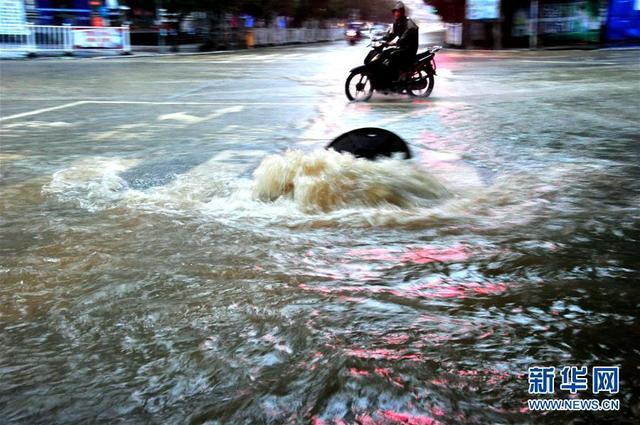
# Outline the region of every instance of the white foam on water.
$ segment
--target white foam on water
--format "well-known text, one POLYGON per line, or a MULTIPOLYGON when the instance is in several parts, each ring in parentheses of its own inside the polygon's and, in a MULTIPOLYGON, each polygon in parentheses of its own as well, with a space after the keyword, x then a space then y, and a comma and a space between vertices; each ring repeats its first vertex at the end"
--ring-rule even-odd
POLYGON ((68 202, 77 202, 80 207, 93 211, 104 209, 120 200, 122 196, 122 192, 128 184, 117 174, 137 164, 138 160, 130 160, 119 158, 111 158, 95 157, 77 161, 70 167, 54 173, 51 182, 43 187, 43 194, 57 196, 60 200, 68 202))
POLYGON ((21 128, 23 127, 32 129, 33 128, 62 128, 71 127, 75 125, 75 124, 70 123, 62 121, 47 122, 43 121, 23 121, 7 124, 3 124, 2 127, 7 129, 16 128, 21 128))
POLYGON ((447 166, 434 166, 432 174, 424 163, 397 159, 370 161, 331 151, 305 152, 294 150, 280 154, 265 156, 264 151, 225 151, 177 176, 165 184, 141 189, 132 188, 121 176, 123 172, 139 164, 141 160, 99 157, 83 159, 56 173, 43 189, 44 193, 91 211, 119 208, 159 212, 216 221, 234 227, 266 230, 272 227, 361 227, 396 226, 420 228, 438 226, 445 222, 488 228, 527 224, 549 208, 557 208, 553 202, 562 192, 560 182, 584 178, 584 166, 567 164, 540 171, 535 176, 530 173, 497 175, 490 184, 482 184, 469 165, 453 156, 440 156, 433 164, 445 162, 447 166), (250 176, 249 170, 259 159, 263 160, 250 176))
MULTIPOLYGON (((113 208, 125 207, 132 209, 142 209, 175 214, 193 214, 207 209, 206 205, 213 199, 230 197, 235 185, 242 181, 238 176, 247 169, 245 164, 229 161, 234 153, 224 152, 176 176, 163 185, 151 185, 147 188, 137 189, 131 186, 122 176, 124 172, 143 162, 137 159, 95 157, 78 160, 68 167, 55 173, 49 183, 43 187, 43 194, 51 195, 64 202, 72 202, 89 211, 98 211, 113 208)), ((243 151, 238 153, 245 157, 252 155, 264 155, 264 152, 243 151)))
POLYGON ((144 196, 140 191, 129 189, 128 184, 119 174, 138 164, 141 161, 121 158, 107 158, 95 157, 77 161, 70 167, 59 171, 54 174, 50 183, 42 188, 45 195, 54 195, 62 201, 76 203, 81 207, 90 211, 95 211, 124 206, 144 196))
POLYGON ((289 151, 282 155, 272 155, 264 159, 254 174, 253 198, 264 202, 277 200, 282 197, 291 199, 300 210, 307 212, 327 212, 350 207, 361 207, 394 206, 402 208, 412 208, 432 205, 438 200, 450 197, 451 193, 435 178, 410 162, 398 159, 390 159, 371 161, 356 158, 348 154, 342 154, 329 150, 322 150, 309 153, 299 151, 289 151))
POLYGON ((17 161, 18 160, 24 159, 23 155, 16 154, 12 154, 0 153, 0 163, 5 162, 17 161))
POLYGON ((264 157, 264 151, 222 152, 209 160, 194 167, 163 185, 139 189, 133 188, 121 176, 123 172, 142 163, 135 159, 95 157, 80 160, 54 174, 50 182, 43 187, 43 193, 91 211, 122 207, 166 212, 172 214, 204 216, 233 225, 245 223, 260 224, 275 223, 287 226, 309 225, 324 226, 364 223, 368 225, 384 222, 379 216, 399 217, 421 208, 430 208, 453 196, 439 181, 411 161, 388 159, 374 162, 355 158, 351 155, 322 150, 314 152, 289 151, 283 154, 264 157), (246 173, 252 159, 263 158, 252 179, 246 173), (233 161, 236 154, 244 157, 239 161, 233 161))

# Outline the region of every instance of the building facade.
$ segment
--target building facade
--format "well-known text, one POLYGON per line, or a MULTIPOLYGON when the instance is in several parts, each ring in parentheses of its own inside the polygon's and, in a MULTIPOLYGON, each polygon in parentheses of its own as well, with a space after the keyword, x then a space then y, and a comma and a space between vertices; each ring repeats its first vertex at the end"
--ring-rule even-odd
POLYGON ((640 41, 640 0, 450 0, 447 4, 464 9, 463 22, 452 23, 458 31, 462 28, 462 36, 456 38, 460 47, 471 48, 510 48, 591 45, 602 43, 608 43, 640 41))

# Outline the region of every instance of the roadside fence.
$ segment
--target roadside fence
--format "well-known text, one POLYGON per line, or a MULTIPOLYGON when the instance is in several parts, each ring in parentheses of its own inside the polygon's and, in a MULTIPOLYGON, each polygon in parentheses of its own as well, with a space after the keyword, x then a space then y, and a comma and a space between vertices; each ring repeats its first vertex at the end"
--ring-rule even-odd
POLYGON ((115 27, 93 27, 64 25, 60 26, 34 25, 29 24, 25 25, 3 25, 0 29, 0 52, 19 52, 31 54, 60 52, 70 54, 81 51, 118 51, 127 55, 131 50, 129 26, 115 27))
POLYGON ((298 43, 309 43, 325 41, 335 41, 344 38, 344 30, 337 28, 326 29, 322 28, 255 28, 247 31, 247 47, 270 45, 278 45, 298 43))
MULTIPOLYGON (((59 26, 35 25, 28 24, 24 25, 3 25, 0 29, 0 52, 23 53, 33 55, 41 53, 64 53, 69 55, 82 51, 114 51, 126 54, 131 53, 130 30, 128 25, 120 27, 91 27, 63 25, 59 26)), ((309 43, 341 40, 344 36, 344 30, 339 28, 254 28, 235 35, 244 42, 244 47, 250 47, 304 43, 309 43)))
POLYGON ((444 25, 446 30, 445 35, 445 41, 448 45, 455 46, 462 46, 462 23, 448 23, 444 25))

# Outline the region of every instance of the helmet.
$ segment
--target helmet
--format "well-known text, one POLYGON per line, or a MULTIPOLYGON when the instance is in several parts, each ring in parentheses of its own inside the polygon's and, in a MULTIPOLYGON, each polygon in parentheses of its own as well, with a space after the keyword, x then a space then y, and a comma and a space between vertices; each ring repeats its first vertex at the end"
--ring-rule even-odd
POLYGON ((395 6, 392 10, 392 12, 397 10, 401 10, 401 11, 405 12, 405 6, 403 2, 401 1, 397 1, 399 2, 396 2, 395 6))

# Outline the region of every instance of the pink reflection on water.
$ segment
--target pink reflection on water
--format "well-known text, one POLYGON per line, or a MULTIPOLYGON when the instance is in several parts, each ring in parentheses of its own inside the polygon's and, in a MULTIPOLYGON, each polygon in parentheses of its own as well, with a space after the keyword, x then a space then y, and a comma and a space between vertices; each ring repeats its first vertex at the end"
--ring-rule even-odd
POLYGON ((458 155, 426 150, 420 156, 420 162, 426 167, 431 170, 437 170, 439 175, 449 172, 459 173, 461 159, 458 155))
POLYGON ((345 280, 348 276, 344 273, 338 270, 326 267, 322 265, 316 265, 308 261, 304 260, 302 261, 310 265, 312 270, 316 276, 321 277, 327 278, 335 280, 345 280))
POLYGON ((349 375, 357 377, 358 376, 369 376, 370 374, 368 371, 355 368, 350 368, 348 371, 349 375))
POLYGON ((401 360, 422 361, 423 359, 422 355, 418 353, 408 354, 404 354, 399 351, 379 348, 377 349, 350 349, 345 351, 347 355, 361 359, 388 360, 401 360))
POLYGON ((389 420, 394 424, 421 425, 435 425, 440 424, 440 422, 430 417, 421 415, 411 415, 413 414, 395 412, 390 410, 386 410, 381 412, 383 417, 389 420))
POLYGON ((414 248, 405 253, 401 258, 402 263, 410 262, 417 264, 426 264, 436 262, 447 262, 466 261, 470 256, 465 246, 461 245, 457 245, 449 248, 441 248, 429 246, 414 248))
POLYGON ((362 425, 381 425, 381 422, 377 421, 367 414, 362 414, 364 415, 358 415, 356 418, 357 424, 362 425))
POLYGON ((504 382, 512 378, 512 375, 507 372, 502 371, 495 369, 469 370, 461 370, 449 369, 448 373, 459 376, 465 378, 470 377, 474 377, 470 379, 475 379, 483 381, 487 384, 495 387, 502 386, 504 382))
POLYGON ((335 259, 331 259, 331 263, 327 260, 317 259, 313 259, 308 257, 302 258, 302 262, 308 266, 315 276, 327 278, 334 280, 342 280, 371 281, 380 279, 382 275, 382 271, 377 269, 368 263, 348 263, 343 260, 336 265, 335 259))
POLYGON ((432 406, 430 409, 431 413, 435 416, 444 416, 445 414, 444 410, 436 406, 432 406))
POLYGON ((353 293, 378 293, 385 292, 387 288, 379 287, 357 286, 341 286, 332 288, 325 286, 318 285, 314 286, 310 286, 305 284, 298 284, 298 287, 304 290, 316 292, 326 294, 332 294, 336 295, 342 292, 353 293))
POLYGON ((298 287, 304 290, 327 294, 330 294, 335 291, 325 286, 314 286, 312 287, 302 283, 297 285, 299 286, 298 287))
MULTIPOLYGON (((373 295, 374 294, 390 294, 403 299, 463 299, 476 296, 499 295, 507 291, 509 287, 508 283, 498 282, 465 282, 451 281, 438 279, 425 282, 391 288, 379 286, 360 286, 344 285, 332 287, 317 285, 312 286, 304 284, 296 285, 301 289, 327 295, 334 295, 339 296, 344 293, 373 295)), ((345 300, 357 302, 362 301, 351 297, 343 297, 345 300)), ((428 320, 423 317, 419 321, 423 322, 428 320)), ((437 318, 429 321, 436 321, 441 319, 437 318)))
POLYGON ((451 247, 424 246, 420 247, 408 247, 403 251, 382 248, 356 249, 348 251, 347 255, 361 258, 370 261, 377 261, 392 262, 400 264, 412 263, 415 264, 427 264, 435 262, 447 262, 466 261, 471 257, 468 246, 462 245, 456 245, 451 247))
POLYGON ((458 375, 459 376, 476 376, 478 375, 478 371, 474 370, 469 370, 471 371, 465 370, 454 370, 452 369, 448 371, 449 373, 458 375))
POLYGON ((392 261, 392 262, 396 260, 395 252, 389 249, 381 248, 373 248, 369 249, 355 249, 347 251, 347 256, 355 256, 360 257, 367 260, 388 261, 392 261))
POLYGON ((439 298, 465 298, 465 293, 463 289, 454 287, 446 287, 444 288, 438 289, 430 294, 432 297, 439 298))
POLYGON ((311 425, 326 425, 326 422, 320 418, 316 417, 318 416, 315 416, 311 417, 311 425))
POLYGON ((494 334, 494 331, 491 330, 479 336, 478 339, 484 339, 494 334))
MULTIPOLYGON (((316 276, 328 278, 336 281, 379 282, 383 279, 385 271, 394 266, 409 264, 423 265, 437 263, 465 262, 473 255, 468 245, 458 244, 450 247, 424 246, 405 247, 404 249, 371 248, 350 250, 345 253, 347 258, 336 264, 329 265, 329 260, 310 259, 314 254, 309 252, 303 262, 309 265, 316 276)), ((351 297, 345 294, 361 294, 366 297, 375 294, 388 294, 405 299, 462 299, 480 296, 490 296, 499 295, 507 291, 509 284, 501 282, 468 282, 456 280, 428 278, 424 281, 420 281, 393 287, 377 285, 350 285, 328 286, 299 284, 298 287, 304 290, 311 291, 326 295, 336 295, 345 301, 357 303, 366 300, 351 297)))
POLYGON ((426 130, 420 133, 417 138, 418 143, 423 147, 428 148, 432 150, 444 150, 449 148, 449 146, 446 142, 439 134, 426 130))
POLYGON ((375 370, 374 370, 377 375, 382 377, 389 378, 392 372, 389 368, 375 368, 375 370))
POLYGON ((510 375, 507 373, 495 371, 493 371, 491 376, 487 379, 487 383, 490 385, 496 386, 498 385, 502 385, 502 383, 510 378, 510 375))
MULTIPOLYGON (((349 280, 361 282, 378 281, 384 278, 384 273, 391 267, 400 266, 408 264, 424 265, 434 263, 466 262, 472 255, 468 246, 459 244, 449 247, 425 246, 409 246, 402 249, 375 248, 355 249, 349 250, 338 257, 334 255, 329 255, 325 258, 318 257, 314 251, 307 251, 301 260, 312 272, 314 276, 339 281, 349 280), (342 258, 341 261, 336 262, 336 258, 342 258)), ((443 288, 432 295, 442 298, 457 298, 464 294, 457 288, 443 288)), ((343 287, 338 290, 353 291, 343 287)), ((367 292, 373 292, 370 288, 367 292)))
POLYGON ((467 286, 472 289, 476 294, 480 294, 482 295, 486 294, 491 295, 496 295, 505 292, 507 289, 507 285, 503 283, 491 283, 486 282, 482 283, 471 283, 467 286))
MULTIPOLYGON (((452 282, 444 280, 437 280, 391 289, 389 293, 402 298, 456 298, 461 299, 477 295, 498 295, 507 291, 508 287, 505 283, 475 282, 452 282)), ((422 318, 421 321, 426 321, 422 318)))
POLYGON ((434 333, 430 333, 426 335, 423 338, 431 343, 435 343, 436 345, 440 345, 449 341, 452 338, 448 335, 442 335, 434 333))
POLYGON ((389 335, 384 337, 383 340, 386 344, 393 345, 398 345, 406 343, 410 338, 409 335, 405 334, 396 334, 394 335, 389 335))
POLYGON ((343 296, 339 296, 339 299, 342 301, 350 303, 355 303, 353 304, 360 303, 366 303, 368 299, 359 297, 343 296))
POLYGON ((414 415, 404 413, 400 413, 388 410, 384 411, 379 410, 372 416, 368 414, 358 415, 356 418, 356 423, 360 425, 397 425, 401 424, 408 425, 436 425, 441 423, 432 418, 424 416, 414 415))
POLYGON ((428 322, 439 322, 443 319, 440 317, 429 314, 422 314, 417 320, 417 322, 421 323, 428 322))

